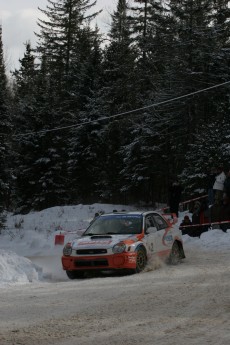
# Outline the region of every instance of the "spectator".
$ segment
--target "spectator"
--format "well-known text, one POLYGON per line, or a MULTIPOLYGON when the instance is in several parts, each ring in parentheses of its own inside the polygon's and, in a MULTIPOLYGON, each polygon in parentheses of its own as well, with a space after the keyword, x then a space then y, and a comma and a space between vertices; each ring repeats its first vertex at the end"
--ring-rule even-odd
POLYGON ((185 215, 183 220, 180 225, 180 230, 181 230, 183 235, 188 234, 189 234, 189 230, 191 230, 191 229, 189 226, 187 229, 187 226, 192 225, 192 223, 188 215, 185 215))
MULTIPOLYGON (((193 225, 197 225, 192 228, 192 235, 190 233, 190 236, 197 236, 200 237, 200 235, 204 232, 208 231, 209 226, 205 223, 208 218, 206 214, 207 208, 206 202, 205 201, 199 202, 201 201, 196 201, 194 207, 192 217, 192 223, 193 225)), ((213 207, 212 205, 211 209, 213 207)))
MULTIPOLYGON (((221 205, 219 204, 214 203, 214 204, 210 209, 210 213, 211 223, 219 223, 220 221, 220 215, 221 205)), ((212 228, 214 229, 218 229, 220 228, 219 224, 212 224, 212 228)))
POLYGON ((196 201, 194 205, 192 217, 192 224, 200 224, 200 220, 201 206, 202 206, 200 201, 196 201))
POLYGON ((192 223, 188 215, 185 215, 183 220, 180 225, 181 226, 192 225, 192 223))
POLYGON ((177 179, 171 183, 169 187, 169 201, 170 213, 175 213, 178 218, 179 205, 181 198, 182 188, 178 180, 177 179))
POLYGON ((192 230, 189 235, 195 237, 199 237, 201 233, 200 221, 201 208, 202 206, 200 201, 196 201, 194 205, 192 216, 192 224, 194 225, 198 225, 197 227, 193 226, 192 229, 192 230))
POLYGON ((230 200, 230 169, 227 174, 227 176, 224 183, 224 194, 226 194, 230 200))
POLYGON ((223 203, 220 209, 220 220, 221 222, 225 221, 229 221, 229 223, 220 224, 221 229, 225 232, 228 230, 226 229, 230 229, 230 198, 229 198, 226 193, 223 198, 223 203))
POLYGON ((213 187, 215 182, 215 178, 217 174, 217 170, 216 167, 212 167, 207 173, 207 183, 208 201, 208 205, 209 207, 214 204, 214 191, 213 187))
POLYGON ((220 205, 222 201, 223 195, 224 185, 225 179, 226 181, 226 176, 224 172, 222 167, 218 167, 217 170, 217 174, 215 178, 215 182, 213 186, 215 202, 218 205, 220 205))

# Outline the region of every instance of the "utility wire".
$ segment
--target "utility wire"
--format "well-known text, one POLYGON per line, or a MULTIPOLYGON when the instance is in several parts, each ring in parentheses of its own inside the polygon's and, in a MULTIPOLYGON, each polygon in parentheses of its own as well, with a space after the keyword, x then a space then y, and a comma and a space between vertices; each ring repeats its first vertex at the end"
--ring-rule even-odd
POLYGON ((187 94, 156 103, 146 106, 128 111, 109 116, 105 116, 97 119, 98 120, 91 120, 80 123, 73 125, 58 127, 50 129, 33 132, 30 132, 18 134, 14 134, 11 136, 15 137, 19 137, 36 134, 44 134, 50 132, 58 131, 63 130, 74 128, 78 128, 85 125, 98 122, 123 116, 123 115, 127 115, 140 111, 156 107, 182 99, 201 93, 220 87, 230 84, 230 81, 229 81, 219 84, 203 89, 187 94))

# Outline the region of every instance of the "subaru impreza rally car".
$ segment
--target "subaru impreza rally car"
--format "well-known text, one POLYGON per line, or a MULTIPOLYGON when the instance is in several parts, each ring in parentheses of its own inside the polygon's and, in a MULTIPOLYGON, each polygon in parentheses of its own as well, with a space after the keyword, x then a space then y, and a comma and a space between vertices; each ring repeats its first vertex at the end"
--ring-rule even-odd
POLYGON ((158 212, 150 211, 146 212, 128 212, 104 214, 96 218, 85 231, 82 236, 66 244, 63 249, 62 265, 67 274, 70 279, 83 278, 86 272, 96 270, 100 271, 111 270, 128 270, 138 273, 143 271, 149 259, 155 255, 162 257, 175 264, 185 257, 181 232, 173 219, 169 220, 158 212))

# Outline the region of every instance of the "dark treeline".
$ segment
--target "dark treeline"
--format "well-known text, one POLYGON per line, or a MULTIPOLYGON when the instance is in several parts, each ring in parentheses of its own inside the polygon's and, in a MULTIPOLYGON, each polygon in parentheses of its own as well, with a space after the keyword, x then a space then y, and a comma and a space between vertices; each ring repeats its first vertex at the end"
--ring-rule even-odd
POLYGON ((92 27, 92 22, 98 15, 94 10, 95 1, 91 0, 47 0, 47 9, 40 9, 43 19, 38 19, 37 46, 33 48, 28 41, 25 45, 25 52, 18 69, 12 73, 13 87, 8 87, 3 56, 2 32, 0 31, 0 180, 1 209, 25 212, 60 205, 101 202, 116 203, 133 203, 142 202, 153 206, 157 202, 167 202, 167 188, 170 179, 177 175, 184 186, 184 196, 194 195, 205 188, 204 179, 206 170, 210 164, 223 164, 227 170, 230 160, 230 89, 228 84, 186 97, 178 97, 230 81, 230 17, 229 0, 136 0, 129 4, 127 0, 118 0, 116 9, 111 16, 111 25, 106 40, 97 27, 92 27))

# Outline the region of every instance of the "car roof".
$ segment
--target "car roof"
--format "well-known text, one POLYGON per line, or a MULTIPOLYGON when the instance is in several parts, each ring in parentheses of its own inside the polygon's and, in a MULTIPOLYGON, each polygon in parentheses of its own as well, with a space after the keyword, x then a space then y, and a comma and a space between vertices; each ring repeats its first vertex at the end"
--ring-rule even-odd
POLYGON ((112 215, 118 216, 121 215, 146 215, 150 213, 154 213, 159 214, 161 215, 159 211, 153 211, 155 210, 148 211, 144 211, 138 210, 136 211, 121 211, 121 212, 119 211, 107 213, 101 215, 103 218, 103 216, 112 215))

